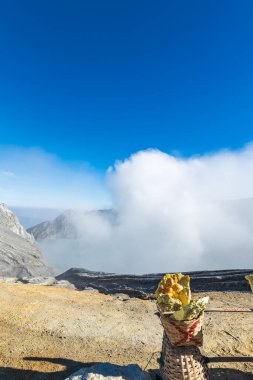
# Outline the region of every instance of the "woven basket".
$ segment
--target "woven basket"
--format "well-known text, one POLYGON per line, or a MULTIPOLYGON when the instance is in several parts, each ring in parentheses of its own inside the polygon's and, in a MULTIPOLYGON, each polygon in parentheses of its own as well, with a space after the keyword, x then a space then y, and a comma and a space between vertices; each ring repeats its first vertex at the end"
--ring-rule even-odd
POLYGON ((175 346, 203 346, 203 333, 202 329, 203 323, 204 318, 202 313, 197 319, 186 321, 175 321, 171 319, 167 315, 160 314, 161 321, 167 336, 171 344, 175 346))
POLYGON ((200 352, 198 347, 191 346, 185 347, 176 347, 171 345, 165 333, 164 332, 163 345, 161 359, 161 373, 164 380, 209 380, 208 368, 200 352))

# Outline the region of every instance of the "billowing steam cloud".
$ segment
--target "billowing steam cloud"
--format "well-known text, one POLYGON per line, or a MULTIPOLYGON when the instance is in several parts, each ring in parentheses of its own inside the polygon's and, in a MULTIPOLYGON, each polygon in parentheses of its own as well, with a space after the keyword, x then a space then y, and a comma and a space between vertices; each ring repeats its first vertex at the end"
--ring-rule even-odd
POLYGON ((113 223, 100 215, 76 216, 76 224, 81 236, 79 240, 43 242, 43 246, 51 263, 57 266, 60 271, 75 266, 112 272, 131 273, 144 273, 151 272, 253 267, 253 148, 251 144, 243 150, 236 152, 225 151, 210 155, 188 159, 176 158, 156 150, 139 152, 123 162, 119 162, 108 171, 108 185, 113 201, 113 207, 118 213, 113 223))

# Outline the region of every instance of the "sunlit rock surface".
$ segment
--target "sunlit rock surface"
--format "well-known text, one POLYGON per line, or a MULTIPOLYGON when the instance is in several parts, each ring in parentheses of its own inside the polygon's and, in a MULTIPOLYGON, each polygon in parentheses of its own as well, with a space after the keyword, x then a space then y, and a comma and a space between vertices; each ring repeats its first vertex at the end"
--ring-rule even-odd
POLYGON ((90 212, 85 212, 72 210, 68 210, 64 212, 51 221, 46 221, 36 225, 32 227, 27 230, 37 241, 45 240, 64 239, 75 239, 80 237, 85 231, 85 225, 87 222, 96 220, 96 218, 101 218, 111 224, 116 223, 117 214, 115 210, 110 209, 106 210, 98 210, 90 212))
POLYGON ((39 249, 32 236, 22 227, 17 218, 8 208, 5 204, 1 203, 0 206, 0 276, 18 277, 29 276, 49 276, 53 271, 44 263, 41 251, 39 249))
POLYGON ((150 380, 150 376, 142 371, 139 366, 135 365, 121 366, 115 365, 108 363, 101 363, 88 368, 84 368, 75 373, 65 380, 150 380))

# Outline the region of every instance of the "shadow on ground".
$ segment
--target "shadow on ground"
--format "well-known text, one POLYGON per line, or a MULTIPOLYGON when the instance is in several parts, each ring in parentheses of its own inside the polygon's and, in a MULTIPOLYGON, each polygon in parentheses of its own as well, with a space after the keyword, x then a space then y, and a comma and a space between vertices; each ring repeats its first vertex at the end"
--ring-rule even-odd
POLYGON ((86 363, 75 361, 68 359, 59 358, 29 357, 25 357, 24 360, 29 361, 38 361, 47 363, 48 362, 60 365, 65 366, 66 369, 60 371, 52 372, 42 372, 33 370, 17 369, 8 367, 4 367, 0 368, 0 380, 23 380, 27 379, 38 380, 45 380, 43 379, 52 380, 63 380, 71 374, 75 372, 79 369, 84 367, 88 367, 97 364, 94 362, 86 363))
MULTIPOLYGON (((24 380, 28 379, 37 380, 63 380, 71 374, 77 371, 81 368, 88 367, 95 365, 98 362, 92 362, 86 363, 75 361, 70 359, 56 358, 32 357, 27 357, 23 360, 31 361, 48 362, 64 366, 65 368, 64 370, 53 372, 42 372, 33 370, 17 369, 12 368, 8 367, 4 367, 0 368, 0 380, 24 380)), ((253 374, 234 369, 222 368, 213 368, 209 370, 210 374, 210 380, 253 380, 253 374)), ((157 370, 150 372, 152 380, 159 380, 162 378, 157 375, 157 370)))
POLYGON ((253 373, 245 372, 238 370, 234 369, 222 368, 213 368, 209 370, 210 376, 210 380, 236 380, 253 380, 253 373))

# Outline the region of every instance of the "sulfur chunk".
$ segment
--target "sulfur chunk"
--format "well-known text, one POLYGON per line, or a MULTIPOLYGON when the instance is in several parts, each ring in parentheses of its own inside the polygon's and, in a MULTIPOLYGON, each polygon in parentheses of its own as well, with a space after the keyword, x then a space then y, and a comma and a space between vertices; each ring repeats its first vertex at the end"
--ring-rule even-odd
POLYGON ((179 299, 174 299, 167 294, 161 294, 157 296, 157 302, 159 306, 159 308, 162 313, 167 312, 169 312, 174 313, 172 312, 179 310, 181 307, 182 309, 182 304, 179 299))
POLYGON ((189 276, 185 276, 181 274, 183 273, 180 273, 176 274, 168 274, 163 277, 158 286, 156 293, 157 297, 160 294, 167 294, 174 298, 180 299, 182 303, 189 302, 190 300, 191 295, 189 286, 190 278, 189 276), (185 288, 189 289, 188 291, 184 290, 185 288))
POLYGON ((178 311, 175 311, 172 316, 173 319, 178 320, 190 320, 198 318, 204 311, 209 300, 209 297, 204 297, 197 300, 191 300, 191 302, 187 305, 178 311))
POLYGON ((191 296, 190 283, 190 275, 184 275, 181 273, 177 274, 166 274, 160 282, 156 291, 157 302, 159 309, 162 313, 167 312, 171 313, 170 319, 179 320, 191 320, 196 318, 204 312, 207 303, 209 298, 205 297, 198 300, 192 300, 191 296))
POLYGON ((252 293, 253 291, 253 274, 248 274, 250 275, 245 276, 245 279, 248 281, 251 288, 252 293))
POLYGON ((187 305, 187 303, 188 305, 191 299, 191 292, 190 288, 185 287, 187 288, 183 288, 180 292, 178 297, 181 302, 183 307, 187 305))

